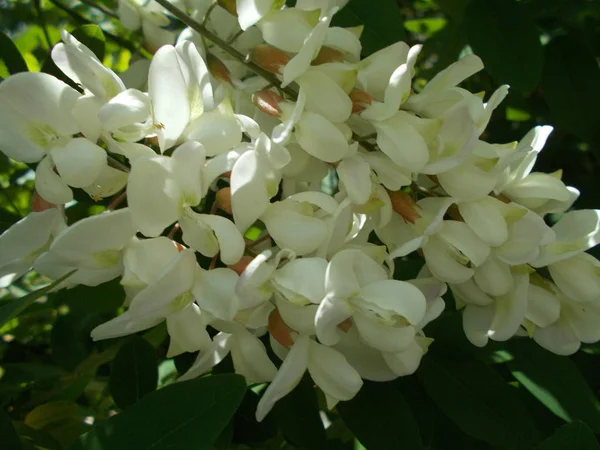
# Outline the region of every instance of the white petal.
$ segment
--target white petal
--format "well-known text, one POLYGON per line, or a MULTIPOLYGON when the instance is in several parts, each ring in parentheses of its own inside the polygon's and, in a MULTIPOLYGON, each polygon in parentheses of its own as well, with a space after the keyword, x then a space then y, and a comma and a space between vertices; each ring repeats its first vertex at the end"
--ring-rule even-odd
POLYGON ((334 345, 340 341, 342 331, 337 326, 353 315, 353 311, 347 301, 338 298, 326 297, 319 305, 315 317, 315 321, 316 335, 320 342, 326 345, 334 345))
POLYGON ((71 190, 61 177, 53 170, 49 156, 41 160, 36 169, 35 188, 42 198, 47 201, 58 205, 67 203, 73 200, 73 194, 71 190))
POLYGON ((500 296, 508 293, 513 287, 514 283, 510 268, 507 264, 492 256, 486 260, 483 264, 475 269, 474 280, 482 291, 491 296, 500 296))
POLYGON ((546 327, 558 320, 560 313, 560 304, 558 298, 549 291, 533 284, 529 284, 528 289, 527 309, 526 318, 539 327, 546 327))
POLYGON ((528 275, 515 275, 515 287, 510 293, 496 298, 494 316, 489 333, 490 338, 497 341, 505 341, 512 337, 517 331, 526 315, 529 279, 528 275))
POLYGON ((148 91, 151 98, 154 124, 159 126, 157 132, 162 153, 175 144, 188 123, 190 116, 190 111, 186 85, 175 48, 171 46, 165 45, 158 50, 153 57, 148 76, 148 91))
POLYGON ((279 369, 271 384, 268 387, 257 405, 256 416, 257 421, 262 421, 272 408, 276 402, 291 392, 300 381, 308 366, 309 356, 309 338, 306 334, 298 338, 292 347, 279 369))
POLYGON ((315 325, 315 319, 318 306, 311 304, 303 306, 289 302, 289 301, 276 296, 276 305, 283 321, 291 328, 299 333, 304 334, 312 335, 316 334, 315 325))
POLYGON ((539 345, 552 352, 559 355, 570 355, 576 352, 580 347, 581 343, 577 337, 576 337, 568 323, 562 319, 544 328, 536 328, 533 337, 534 339, 539 345))
POLYGON ((431 339, 416 336, 408 348, 402 352, 396 353, 383 353, 382 356, 391 369, 399 376, 406 376, 415 373, 425 352, 427 351, 427 346, 431 343, 431 339))
POLYGON ((246 30, 250 27, 255 24, 270 11, 274 4, 274 0, 237 0, 236 4, 236 8, 238 15, 238 20, 242 30, 246 30))
POLYGON ((150 156, 137 158, 131 169, 127 190, 128 203, 136 226, 145 236, 158 236, 169 225, 176 221, 181 215, 183 207, 180 203, 181 191, 179 185, 174 182, 172 172, 172 162, 170 158, 162 156, 150 156), (147 180, 152 180, 151 184, 147 180))
POLYGON ((60 176, 69 185, 75 187, 84 187, 90 185, 101 173, 107 163, 107 159, 106 152, 100 147, 85 138, 76 138, 70 140, 65 147, 53 147, 51 151, 51 155, 60 176))
POLYGON ((264 345, 256 336, 245 330, 241 330, 233 335, 233 340, 231 348, 231 353, 235 372, 244 376, 247 384, 251 384, 268 382, 273 380, 277 373, 277 369, 268 356, 264 345))
POLYGON ((363 341, 370 346, 383 352, 389 352, 394 353, 403 351, 409 347, 415 335, 415 328, 411 326, 390 326, 380 323, 374 319, 367 317, 358 312, 353 315, 353 320, 363 341))
POLYGON ((103 128, 109 131, 113 131, 123 127, 137 123, 145 122, 150 116, 151 107, 149 97, 145 94, 135 89, 127 89, 114 97, 108 102, 101 107, 98 113, 98 117, 102 124, 103 128))
POLYGON ((214 337, 212 346, 208 350, 201 352, 196 360, 186 373, 181 376, 177 381, 184 381, 196 378, 209 370, 218 364, 229 354, 232 343, 232 336, 233 335, 221 332, 214 337))
POLYGON ((378 122, 374 124, 377 130, 377 143, 383 152, 396 164, 412 172, 420 172, 425 166, 428 160, 429 154, 427 146, 423 138, 416 129, 401 119, 399 115, 394 116, 382 122, 378 122))
POLYGON ((226 321, 232 320, 235 316, 238 310, 238 302, 235 293, 236 284, 238 280, 238 276, 233 270, 226 268, 218 268, 209 271, 201 270, 196 273, 196 282, 193 288, 193 292, 200 307, 219 319, 226 321))
POLYGON ((364 204, 369 200, 372 189, 372 183, 370 177, 371 170, 369 164, 359 155, 345 158, 339 163, 336 169, 341 182, 342 182, 351 200, 356 204, 364 204))
POLYGON ((426 301, 424 295, 418 288, 411 284, 406 282, 395 280, 381 280, 362 287, 359 294, 364 302, 374 305, 379 309, 392 312, 405 318, 410 324, 415 325, 421 322, 425 314, 426 306, 426 301))
POLYGON ((332 348, 310 341, 310 345, 308 367, 309 372, 313 380, 321 389, 326 394, 337 400, 343 401, 352 399, 358 392, 362 386, 363 382, 357 371, 350 365, 342 354, 332 348))
POLYGON ((238 122, 235 117, 223 114, 215 110, 203 114, 189 125, 187 138, 193 140, 197 140, 206 148, 207 156, 214 156, 230 150, 242 142, 242 130, 238 122))
MULTIPOLYGON (((274 279, 278 286, 283 288, 289 293, 299 295, 312 303, 316 304, 320 303, 325 294, 325 274, 327 267, 327 261, 322 258, 299 258, 286 264, 275 272, 274 279)), ((294 301, 294 299, 288 297, 288 300, 294 301)))
POLYGON ((167 328, 171 340, 169 349, 167 353, 168 358, 172 357, 184 352, 192 352, 209 349, 212 343, 209 335, 206 330, 206 325, 201 312, 197 305, 192 304, 180 311, 170 315, 166 318, 167 328))
POLYGON ((317 70, 308 70, 302 76, 297 79, 300 89, 304 90, 307 96, 306 109, 321 115, 326 119, 332 122, 337 123, 345 122, 349 118, 352 111, 352 102, 348 95, 338 84, 325 74, 317 70))
POLYGON ((300 121, 296 124, 295 135, 299 145, 309 154, 325 162, 334 162, 343 158, 348 151, 348 143, 342 132, 332 123, 319 114, 307 111, 302 114, 300 121))
POLYGON ((480 306, 473 304, 468 304, 463 311, 463 329, 468 340, 474 345, 478 347, 484 347, 489 341, 488 335, 494 316, 494 305, 480 306))

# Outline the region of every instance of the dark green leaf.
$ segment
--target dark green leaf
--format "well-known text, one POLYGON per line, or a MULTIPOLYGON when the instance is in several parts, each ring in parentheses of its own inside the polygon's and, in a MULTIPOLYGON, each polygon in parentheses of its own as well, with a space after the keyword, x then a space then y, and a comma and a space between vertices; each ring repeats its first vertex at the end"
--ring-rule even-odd
POLYGON ((260 423, 256 421, 255 416, 256 409, 259 401, 259 396, 251 390, 247 390, 243 400, 234 418, 234 429, 233 442, 247 445, 258 444, 267 440, 273 437, 277 434, 277 428, 275 424, 273 416, 269 415, 260 423))
POLYGON ((242 376, 234 375, 218 375, 173 384, 146 396, 126 410, 93 428, 90 432, 71 446, 69 450, 176 450, 181 449, 208 450, 228 424, 244 396, 246 384, 242 376))
POLYGON ((105 37, 100 27, 93 24, 86 24, 72 31, 72 35, 83 44, 89 48, 98 58, 101 62, 103 60, 105 52, 105 37))
POLYGON ((0 409, 0 438, 2 442, 2 448, 6 450, 21 450, 22 446, 21 442, 12 424, 12 422, 8 414, 3 410, 5 409, 0 409))
POLYGON ((509 363, 509 367, 513 375, 527 390, 556 415, 566 421, 581 420, 596 432, 600 432, 600 403, 571 359, 548 352, 529 340, 519 340, 510 343, 509 350, 513 357, 509 363))
POLYGON ((7 35, 0 31, 0 77, 5 78, 12 74, 20 72, 27 72, 28 70, 26 63, 15 45, 7 35))
POLYGON ((537 448, 537 450, 599 450, 600 446, 591 430, 586 425, 581 422, 574 422, 565 425, 560 428, 537 448))
POLYGON ((352 0, 341 10, 335 15, 332 21, 333 26, 350 27, 364 25, 364 29, 361 38, 363 56, 367 56, 381 49, 397 42, 405 40, 406 36, 404 28, 402 24, 402 15, 400 9, 396 0, 378 0, 375 8, 372 0, 352 0))
POLYGON ((326 449, 325 431, 319 413, 319 408, 313 383, 309 376, 305 375, 299 384, 292 392, 276 403, 270 415, 274 417, 275 421, 285 437, 289 441, 294 445, 309 450, 326 449))
MULTIPOLYGON (((569 36, 565 36, 553 40, 545 49, 545 60, 542 81, 542 88, 544 96, 556 120, 565 127, 569 128, 583 139, 592 140, 598 131, 598 117, 600 117, 600 70, 594 56, 587 48, 585 44, 569 36)), ((596 146, 596 155, 600 155, 600 147, 596 146)))
POLYGON ((156 351, 146 340, 139 336, 133 335, 121 346, 113 362, 109 382, 110 391, 116 404, 121 408, 126 408, 140 400, 144 396, 155 390, 158 382, 158 371, 156 359, 156 351))
POLYGON ((337 410, 347 426, 356 436, 363 445, 369 450, 410 449, 418 450, 423 448, 418 426, 412 411, 401 392, 391 383, 377 383, 367 381, 356 396, 350 401, 340 402, 337 406, 337 410))
POLYGON ((3 326, 7 322, 19 314, 38 299, 53 289, 73 274, 76 271, 71 271, 51 284, 12 301, 0 307, 0 326, 3 326))
POLYGON ((64 376, 68 373, 60 367, 49 364, 46 364, 34 362, 25 362, 21 363, 8 363, 1 365, 5 371, 2 377, 2 383, 17 384, 21 383, 36 382, 54 379, 64 376))
POLYGON ((475 0, 467 6, 464 19, 468 37, 474 52, 481 57, 487 70, 499 84, 509 84, 512 88, 528 93, 535 89, 539 82, 543 65, 543 51, 535 24, 522 7, 514 0, 475 0))
POLYGON ((527 411, 512 388, 491 368, 482 362, 475 360, 453 361, 433 358, 429 356, 423 359, 417 374, 425 390, 439 408, 465 432, 476 438, 501 448, 531 450, 539 440, 539 433, 527 411))

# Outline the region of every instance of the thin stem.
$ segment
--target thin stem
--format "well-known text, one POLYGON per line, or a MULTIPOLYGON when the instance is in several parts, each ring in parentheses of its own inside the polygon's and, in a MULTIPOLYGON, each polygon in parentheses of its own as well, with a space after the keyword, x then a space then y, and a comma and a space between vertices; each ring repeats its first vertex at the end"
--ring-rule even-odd
POLYGON ((244 30, 240 30, 230 38, 227 42, 229 44, 231 44, 245 32, 244 30))
POLYGON ((52 42, 50 38, 44 18, 41 6, 41 0, 35 0, 34 5, 36 10, 36 14, 40 23, 49 50, 52 48, 52 42))
MULTIPOLYGON (((296 100, 298 96, 296 89, 291 86, 282 87, 282 82, 273 74, 264 69, 252 61, 224 40, 190 17, 184 12, 172 4, 167 0, 154 0, 158 3, 183 23, 213 43, 254 72, 273 84, 276 88, 296 100)), ((376 151, 378 147, 367 142, 360 142, 361 146, 370 151, 376 151)), ((353 132, 352 138, 358 141, 361 137, 353 132)))
MULTIPOLYGON (((103 34, 108 38, 114 41, 123 47, 134 53, 138 53, 145 58, 150 59, 152 55, 151 53, 144 49, 135 45, 129 41, 113 34, 103 29, 102 30, 103 34)), ((93 21, 88 19, 74 11, 69 8, 57 0, 49 0, 50 2, 73 18, 77 22, 83 24, 95 24, 93 21)))
POLYGON ((113 210, 121 203, 126 199, 127 195, 127 191, 125 190, 120 194, 112 200, 112 202, 108 205, 107 210, 107 211, 111 211, 113 210))
POLYGON ((100 11, 106 15, 113 18, 117 18, 118 20, 118 15, 113 11, 105 6, 100 4, 97 4, 91 0, 78 0, 79 2, 87 5, 100 11))
POLYGON ((107 154, 107 162, 109 166, 126 173, 130 173, 130 168, 126 166, 119 161, 113 157, 107 154))
POLYGON ((246 249, 250 249, 271 238, 270 234, 267 233, 267 234, 261 237, 254 241, 253 241, 246 245, 246 249))
POLYGON ((298 95, 297 91, 290 86, 281 87, 281 81, 273 74, 264 69, 252 61, 249 60, 246 56, 230 45, 224 40, 209 30, 204 26, 190 17, 184 12, 172 4, 167 0, 155 0, 175 17, 195 31, 213 43, 254 72, 273 84, 295 100, 298 95))
POLYGON ((180 229, 180 225, 178 221, 172 228, 168 234, 167 237, 169 239, 173 239, 174 236, 176 232, 180 229))

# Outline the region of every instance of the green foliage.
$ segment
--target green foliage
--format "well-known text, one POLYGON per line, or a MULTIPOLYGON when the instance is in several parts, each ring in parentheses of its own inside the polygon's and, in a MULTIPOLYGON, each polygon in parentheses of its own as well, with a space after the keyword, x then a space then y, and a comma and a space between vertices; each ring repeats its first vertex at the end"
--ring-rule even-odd
POLYGON ((219 375, 178 383, 148 395, 127 410, 109 419, 92 430, 71 446, 69 450, 109 450, 152 449, 157 450, 187 448, 193 443, 193 447, 198 450, 210 449, 235 412, 243 398, 246 386, 242 377, 235 375, 219 375))
POLYGON ((356 436, 363 445, 370 450, 385 450, 391 448, 408 448, 416 450, 423 449, 419 428, 410 407, 399 390, 391 383, 382 383, 366 382, 358 394, 350 401, 340 403, 337 408, 340 415, 347 426, 356 436))
MULTIPOLYGON (((117 280, 94 288, 82 287, 52 292, 61 279, 49 286, 33 273, 0 292, 0 449, 100 450, 139 449, 330 449, 334 450, 377 449, 481 450, 494 449, 585 450, 600 449, 595 434, 600 434, 599 359, 598 345, 587 347, 582 354, 569 358, 549 354, 527 338, 475 348, 465 339, 452 297, 446 294, 446 316, 428 326, 424 332, 436 339, 416 374, 388 383, 367 382, 354 400, 340 403, 330 412, 308 375, 260 424, 253 417, 264 386, 247 386, 233 371, 230 359, 205 377, 182 383, 171 383, 196 357, 187 353, 169 361, 165 324, 132 337, 92 342, 89 331, 117 314, 126 297, 117 280)), ((536 171, 564 169, 563 180, 583 191, 576 207, 599 207, 600 109, 600 4, 590 0, 352 0, 333 19, 334 26, 365 26, 361 37, 363 57, 400 40, 424 45, 417 67, 415 90, 459 56, 473 51, 483 59, 486 69, 466 82, 468 89, 488 95, 502 83, 511 85, 509 96, 493 116, 485 138, 491 142, 512 142, 535 125, 550 124, 556 127, 539 159, 536 171)), ((36 2, 8 0, 3 11, 0 45, 0 78, 22 71, 46 71, 70 83, 48 56, 52 46, 60 41, 60 29, 68 30, 118 73, 127 69, 131 58, 150 56, 137 34, 124 30, 115 18, 86 3, 51 0, 36 2)), ((0 154, 0 232, 28 214, 33 187, 28 165, 16 163, 0 154)), ((69 223, 104 209, 111 199, 97 203, 78 190, 77 203, 66 210, 69 223)), ((422 265, 420 260, 396 260, 395 279, 414 279, 422 265)), ((92 3, 113 11, 117 1, 103 0, 92 3)), ((261 228, 249 228, 246 238, 253 240, 260 235, 261 228)))
POLYGON ((121 408, 126 408, 138 401, 145 395, 155 390, 158 382, 158 371, 156 361, 155 349, 145 340, 138 336, 134 335, 129 338, 120 348, 113 362, 109 382, 109 388, 112 396, 116 404, 121 408))
POLYGON ((508 84, 513 88, 528 93, 535 89, 538 84, 541 75, 543 63, 543 52, 538 31, 534 22, 529 16, 526 10, 514 0, 475 0, 466 7, 465 20, 465 25, 470 44, 476 54, 483 59, 486 69, 499 84, 508 84))

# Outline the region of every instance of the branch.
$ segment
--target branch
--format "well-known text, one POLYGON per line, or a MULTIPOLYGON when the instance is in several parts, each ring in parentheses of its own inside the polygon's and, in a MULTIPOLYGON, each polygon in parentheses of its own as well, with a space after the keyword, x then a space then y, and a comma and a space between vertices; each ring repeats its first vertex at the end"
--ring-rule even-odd
MULTIPOLYGON (((277 76, 259 66, 244 55, 224 40, 209 30, 202 24, 193 19, 183 11, 176 7, 167 0, 154 0, 158 3, 175 17, 205 38, 213 43, 254 72, 268 81, 278 89, 288 95, 295 101, 298 96, 298 92, 291 86, 282 87, 282 83, 277 76)), ((376 151, 378 147, 363 140, 360 136, 353 132, 352 138, 369 151, 376 151)))

